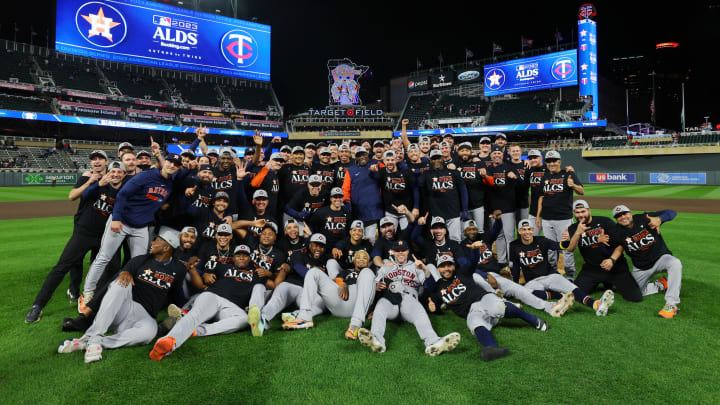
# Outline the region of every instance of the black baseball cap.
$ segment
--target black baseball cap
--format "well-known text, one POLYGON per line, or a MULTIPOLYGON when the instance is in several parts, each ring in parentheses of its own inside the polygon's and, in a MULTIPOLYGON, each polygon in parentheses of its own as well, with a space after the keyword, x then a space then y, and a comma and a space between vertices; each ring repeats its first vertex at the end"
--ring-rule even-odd
POLYGON ((498 146, 492 146, 491 149, 491 153, 495 152, 499 152, 503 153, 503 148, 498 146))
POLYGON ((202 164, 204 165, 200 165, 199 169, 198 167, 198 172, 205 171, 212 171, 212 166, 211 166, 207 164, 202 164))
POLYGON ((165 159, 169 161, 173 161, 178 163, 179 164, 183 163, 181 158, 178 154, 172 153, 170 154, 168 154, 165 159))
POLYGON ((405 251, 409 250, 409 247, 407 243, 403 240, 399 240, 395 242, 392 249, 395 251, 405 251))

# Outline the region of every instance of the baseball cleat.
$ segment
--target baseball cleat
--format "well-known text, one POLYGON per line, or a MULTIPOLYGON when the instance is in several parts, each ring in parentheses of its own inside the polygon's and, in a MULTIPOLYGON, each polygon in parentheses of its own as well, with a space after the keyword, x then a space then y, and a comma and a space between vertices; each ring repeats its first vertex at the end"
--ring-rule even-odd
POLYGON ((170 304, 167 309, 168 315, 169 316, 175 319, 176 322, 180 320, 184 315, 188 313, 188 311, 181 308, 174 304, 170 304))
POLYGON ((369 330, 361 327, 358 331, 358 338, 363 346, 370 347, 373 352, 379 353, 383 353, 386 349, 385 345, 381 343, 374 337, 373 333, 369 330))
POLYGON ((549 329, 549 325, 548 324, 543 318, 537 317, 537 319, 535 327, 538 330, 543 331, 543 332, 548 330, 549 329))
POLYGON ((298 311, 295 311, 291 312, 281 313, 281 318, 284 323, 290 322, 294 321, 297 317, 298 315, 298 311))
POLYGON ((78 308, 78 313, 83 314, 87 309, 87 305, 93 297, 94 293, 95 292, 88 292, 90 293, 85 293, 80 295, 77 302, 78 308))
POLYGON ((34 304, 26 316, 24 323, 34 323, 39 321, 42 314, 42 307, 36 304, 34 304))
POLYGON ((595 302, 595 311, 597 316, 606 316, 609 308, 614 302, 614 294, 612 290, 606 290, 598 301, 595 302))
POLYGON ((425 351, 426 355, 433 357, 441 354, 444 352, 453 350, 458 344, 461 338, 460 333, 454 332, 447 335, 442 338, 437 342, 427 347, 425 351))
POLYGON ((256 305, 252 305, 248 311, 248 321, 251 327, 252 336, 259 337, 263 336, 265 325, 259 309, 256 305))
POLYGON ((58 354, 66 354, 71 353, 77 351, 81 351, 86 349, 87 345, 86 341, 81 339, 66 339, 58 348, 58 354))
POLYGON ((163 358, 169 354, 174 350, 176 339, 171 336, 167 336, 157 340, 154 346, 149 355, 150 358, 156 361, 159 361, 163 358))
POLYGON ((67 295, 69 300, 69 303, 73 304, 77 303, 78 299, 78 295, 74 294, 68 289, 66 292, 67 295))
POLYGON ((489 347, 484 347, 481 351, 481 358, 487 362, 499 359, 505 357, 509 355, 509 348, 505 347, 487 346, 489 347))
POLYGON ((91 344, 87 345, 84 357, 84 362, 89 363, 97 361, 102 360, 102 346, 98 344, 91 344))
POLYGON ((562 317, 567 310, 573 305, 575 301, 574 294, 571 292, 562 294, 562 298, 555 303, 551 308, 550 313, 552 317, 562 317))
POLYGON ((288 330, 309 329, 313 327, 314 327, 314 323, 311 321, 299 319, 295 319, 294 321, 289 322, 285 322, 282 326, 284 330, 288 330))
POLYGON ((357 340, 358 338, 358 334, 359 328, 358 326, 350 325, 344 334, 345 338, 349 340, 357 340))
POLYGON ((87 330, 91 324, 91 319, 83 315, 79 315, 75 318, 63 318, 62 331, 67 332, 83 332, 87 330))
POLYGON ((673 318, 676 314, 678 310, 677 306, 668 304, 667 304, 659 311, 658 316, 668 319, 669 319, 673 318))
POLYGON ((655 282, 658 287, 658 288, 660 291, 664 291, 668 289, 668 283, 667 278, 663 276, 657 280, 655 282))

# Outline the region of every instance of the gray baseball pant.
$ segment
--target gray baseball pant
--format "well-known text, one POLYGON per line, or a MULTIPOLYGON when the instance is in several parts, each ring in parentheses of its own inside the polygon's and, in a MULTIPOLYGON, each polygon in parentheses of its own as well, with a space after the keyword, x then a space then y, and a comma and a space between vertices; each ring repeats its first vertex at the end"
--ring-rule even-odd
POLYGON ((563 293, 571 292, 578 287, 573 283, 557 273, 556 273, 536 278, 528 282, 523 287, 531 292, 535 290, 551 290, 563 293))
POLYGON ((195 300, 191 310, 180 319, 173 327, 166 336, 171 336, 175 338, 175 349, 179 348, 196 331, 198 336, 208 336, 212 335, 232 333, 248 326, 248 320, 247 313, 242 309, 232 302, 211 292, 206 291, 199 294, 195 300), (206 322, 215 318, 217 321, 210 323, 206 322))
POLYGON ((327 274, 330 279, 334 279, 339 274, 342 269, 341 265, 340 264, 337 260, 333 258, 328 260, 326 265, 327 269, 327 274))
POLYGON ((97 286, 97 283, 106 267, 127 237, 132 258, 147 253, 150 240, 149 237, 148 227, 135 228, 123 223, 120 232, 113 232, 110 228, 112 220, 112 214, 107 221, 103 235, 101 240, 100 249, 95 259, 91 264, 85 279, 84 290, 84 294, 93 293, 97 286))
MULTIPOLYGON (((501 217, 502 225, 502 232, 500 232, 496 240, 497 259, 500 264, 509 264, 509 245, 515 238, 515 216, 514 211, 510 213, 503 213, 501 217)), ((495 220, 491 218, 491 226, 494 224, 495 220)))
POLYGON ((440 338, 433 329, 426 311, 415 296, 407 293, 402 293, 402 300, 399 305, 395 305, 385 298, 380 298, 375 307, 372 320, 371 331, 373 335, 381 344, 385 345, 384 332, 385 334, 387 320, 393 320, 400 316, 405 321, 414 325, 420 337, 423 341, 426 347, 436 343, 440 338))
POLYGON ((682 264, 680 260, 669 254, 665 254, 658 259, 650 269, 642 270, 633 267, 632 275, 641 289, 643 296, 654 294, 660 291, 656 284, 647 282, 655 274, 663 271, 667 271, 668 277, 668 288, 665 294, 665 300, 667 304, 676 305, 680 303, 680 293, 682 278, 682 264))
POLYGON ((529 217, 529 208, 519 208, 515 210, 516 221, 518 222, 523 219, 528 219, 529 217))
POLYGON ((305 275, 303 291, 300 297, 300 307, 299 318, 305 320, 312 320, 313 316, 322 313, 326 307, 333 316, 344 318, 351 317, 350 325, 361 327, 364 322, 366 315, 373 301, 375 289, 374 273, 370 269, 366 268, 359 273, 356 283, 349 286, 348 298, 346 301, 338 296, 339 286, 325 273, 317 269, 312 269, 305 275), (318 305, 318 301, 311 298, 320 296, 322 305, 318 305))
POLYGON ((462 223, 460 217, 456 217, 454 218, 446 219, 446 225, 448 232, 448 237, 453 240, 459 243, 462 241, 463 237, 462 227, 462 223))
MULTIPOLYGON (((550 314, 552 310, 553 302, 543 300, 536 296, 529 290, 523 287, 523 286, 496 273, 492 272, 490 274, 495 278, 504 297, 509 298, 514 298, 527 305, 538 310, 542 310, 550 314)), ((488 283, 478 275, 477 277, 488 283)))
MULTIPOLYGON (((562 239, 562 234, 566 229, 573 224, 572 218, 564 220, 550 220, 542 219, 542 223, 543 233, 545 237, 556 242, 560 242, 562 239)), ((574 253, 566 250, 562 251, 564 263, 565 276, 570 280, 574 280, 575 276, 575 264, 574 253)), ((557 251, 551 250, 548 253, 548 263, 553 269, 557 269, 558 261, 557 251)))
POLYGON ((266 303, 262 309, 262 315, 265 320, 270 321, 279 313, 292 302, 296 302, 299 306, 299 298, 303 288, 300 286, 287 282, 282 282, 274 289, 270 300, 266 303))
POLYGON ((491 330, 504 316, 506 307, 505 303, 501 298, 494 294, 487 294, 482 297, 480 301, 474 302, 471 306, 466 319, 467 326, 473 334, 477 327, 484 327, 488 330, 491 330))
POLYGON ((368 240, 370 243, 374 245, 375 241, 376 241, 378 230, 376 222, 365 226, 364 231, 364 238, 368 240))
POLYGON ((132 300, 132 284, 122 288, 117 282, 112 282, 109 286, 92 325, 87 330, 81 339, 86 340, 88 344, 98 344, 106 349, 110 349, 128 346, 143 345, 150 343, 157 332, 157 322, 145 309, 142 305, 132 300), (104 336, 112 328, 116 333, 109 336, 104 336))
POLYGON ((399 226, 399 229, 402 230, 406 229, 409 224, 408 221, 407 217, 404 215, 398 215, 385 211, 385 216, 389 217, 394 219, 399 226))
POLYGON ((470 215, 476 224, 480 233, 484 233, 484 228, 485 212, 484 207, 478 207, 480 208, 476 208, 469 211, 470 215))
POLYGON ((535 225, 536 221, 536 216, 530 215, 529 214, 528 219, 531 223, 534 229, 533 235, 536 236, 540 236, 541 231, 541 227, 539 227, 535 225))

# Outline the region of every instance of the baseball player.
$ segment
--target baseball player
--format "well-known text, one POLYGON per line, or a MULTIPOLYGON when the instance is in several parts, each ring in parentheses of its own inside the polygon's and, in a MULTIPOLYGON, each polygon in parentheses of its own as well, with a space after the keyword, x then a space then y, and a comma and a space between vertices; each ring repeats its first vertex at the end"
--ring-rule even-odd
POLYGON ((518 283, 521 269, 526 281, 525 287, 539 297, 548 299, 546 290, 556 291, 564 294, 572 293, 574 300, 580 302, 594 310, 597 316, 606 316, 609 308, 614 303, 614 295, 612 290, 606 290, 600 300, 594 300, 574 284, 556 272, 555 268, 550 266, 547 259, 549 250, 560 250, 561 248, 559 244, 542 236, 535 237, 533 226, 528 219, 519 221, 518 230, 520 238, 512 242, 510 246, 510 253, 513 264, 512 272, 513 280, 518 283))
POLYGON ((413 233, 412 239, 425 253, 425 262, 438 266, 437 261, 439 257, 447 255, 453 258, 458 264, 460 272, 464 274, 473 272, 471 263, 459 243, 448 238, 448 229, 445 220, 441 217, 433 217, 430 226, 431 241, 426 242, 419 232, 421 228, 417 227, 413 233))
POLYGON ((348 227, 352 220, 352 215, 348 207, 343 205, 344 192, 341 188, 335 187, 330 192, 330 205, 319 208, 309 218, 306 223, 313 233, 321 233, 326 237, 328 246, 334 247, 336 243, 345 238, 348 234, 348 227))
MULTIPOLYGON (((302 146, 295 146, 291 151, 290 163, 282 166, 278 173, 278 177, 280 182, 281 200, 284 204, 289 203, 299 193, 307 189, 306 185, 310 175, 310 168, 304 164, 305 158, 305 152, 302 146)), ((283 221, 288 221, 291 217, 287 214, 283 216, 283 221)))
POLYGON ((354 160, 351 153, 350 147, 346 144, 343 144, 338 147, 338 155, 339 159, 336 163, 335 186, 342 187, 344 180, 346 169, 354 164, 354 160))
POLYGON ((675 218, 676 212, 672 210, 666 210, 634 215, 626 205, 619 205, 613 208, 613 214, 619 226, 612 238, 613 243, 620 245, 607 260, 600 264, 605 270, 610 270, 617 261, 624 250, 633 262, 633 270, 632 275, 644 295, 649 295, 665 290, 665 306, 659 311, 658 315, 667 319, 673 318, 677 313, 680 300, 680 293, 682 278, 682 262, 672 254, 660 233, 659 228, 662 224, 675 218), (661 279, 654 282, 648 282, 654 274, 667 271, 667 280, 661 279))
POLYGON ((146 251, 149 241, 149 232, 148 225, 154 222, 156 213, 172 192, 175 184, 180 184, 189 173, 188 169, 178 170, 181 166, 181 158, 176 154, 169 154, 164 161, 161 169, 155 169, 137 174, 121 188, 117 195, 113 212, 106 224, 102 239, 99 253, 91 265, 85 280, 83 297, 78 301, 79 313, 90 299, 91 300, 98 282, 106 266, 127 238, 132 257, 137 257, 146 251))
POLYGON ((442 152, 433 149, 430 153, 431 169, 423 174, 418 182, 425 197, 423 207, 427 209, 433 217, 438 216, 446 219, 449 238, 459 243, 462 238, 461 221, 469 219, 468 206, 468 195, 466 186, 458 171, 443 167, 442 152))
POLYGON ((472 146, 470 142, 464 142, 459 144, 458 149, 459 160, 457 164, 461 177, 464 181, 468 191, 468 207, 470 215, 481 232, 484 230, 484 222, 485 218, 484 209, 484 204, 486 188, 481 175, 486 173, 485 164, 473 158, 472 153, 472 146))
POLYGON ((347 168, 343 183, 342 189, 344 193, 344 203, 351 205, 354 218, 362 220, 366 227, 364 235, 371 243, 375 242, 377 235, 377 221, 383 217, 383 209, 381 196, 378 192, 378 186, 377 182, 371 174, 368 152, 364 147, 357 147, 355 151, 355 164, 347 168))
POLYGON ((466 319, 467 325, 482 346, 481 356, 484 361, 490 361, 505 357, 509 354, 509 349, 505 347, 499 347, 490 330, 503 318, 519 318, 541 331, 547 331, 549 326, 545 320, 522 310, 492 293, 484 290, 470 277, 456 274, 455 262, 450 255, 442 255, 438 260, 438 266, 437 270, 441 276, 428 300, 428 308, 430 312, 437 312, 441 305, 445 305, 457 315, 466 319))
POLYGON ((292 219, 299 221, 303 221, 313 214, 317 210, 325 205, 328 199, 328 193, 322 191, 322 178, 319 174, 314 174, 309 176, 307 183, 307 187, 296 191, 284 208, 285 216, 284 214, 285 221, 292 219))
POLYGON ((509 148, 509 152, 511 159, 508 165, 514 169, 518 175, 518 181, 516 181, 516 206, 515 217, 517 221, 528 218, 529 204, 529 187, 525 185, 525 181, 524 181, 527 170, 529 167, 529 161, 522 161, 522 148, 518 145, 514 145, 509 148))
POLYGON ((344 270, 349 270, 353 268, 354 258, 355 254, 361 251, 365 251, 368 255, 372 252, 373 246, 368 241, 363 238, 364 224, 359 220, 355 220, 350 224, 349 236, 335 244, 332 250, 332 258, 328 260, 327 265, 328 275, 333 278, 344 270))
MULTIPOLYGON (((373 249, 371 253, 371 259, 374 265, 378 268, 391 263, 391 254, 392 248, 397 241, 402 240, 407 243, 411 240, 411 235, 415 228, 412 220, 410 224, 404 231, 398 232, 396 223, 393 218, 385 217, 380 220, 380 236, 373 245, 373 249)), ((418 219, 418 222, 423 221, 425 217, 418 219)), ((410 212, 406 210, 404 212, 410 212)))
POLYGON ((246 245, 240 245, 235 248, 233 256, 233 263, 219 266, 212 272, 206 272, 203 276, 203 281, 208 287, 196 297, 191 308, 173 327, 165 336, 157 340, 149 356, 153 360, 158 361, 175 351, 188 339, 192 337, 232 333, 248 326, 248 316, 243 309, 248 305, 255 305, 251 296, 255 285, 266 283, 268 279, 260 275, 254 270, 250 260, 250 248, 246 245))
MULTIPOLYGON (((526 171, 523 183, 524 188, 528 189, 530 193, 530 201, 528 213, 528 218, 532 223, 536 223, 538 203, 539 198, 542 193, 543 182, 546 170, 547 170, 542 161, 542 155, 540 151, 533 149, 528 152, 529 167, 526 171)), ((534 236, 540 236, 541 227, 536 225, 534 236)))
POLYGON ((218 226, 223 223, 229 224, 233 222, 233 217, 226 212, 229 205, 230 197, 226 192, 220 191, 215 194, 212 203, 212 209, 208 210, 202 210, 192 205, 191 201, 186 194, 183 198, 184 205, 188 214, 194 219, 194 226, 200 233, 201 244, 208 243, 214 243, 218 226))
POLYGON ((173 250, 179 246, 177 233, 165 229, 151 244, 148 254, 135 257, 125 266, 116 279, 108 288, 92 324, 81 338, 65 340, 58 348, 58 353, 68 353, 85 350, 84 361, 88 363, 101 360, 103 349, 108 349, 147 344, 155 337, 157 330, 156 318, 159 311, 168 306, 170 297, 177 296, 180 292, 186 269, 181 263, 172 258, 173 250), (115 330, 115 335, 104 335, 111 327, 115 330))
POLYGON ((496 245, 498 261, 503 265, 507 265, 509 261, 508 252, 509 243, 514 239, 516 218, 515 220, 516 190, 515 183, 519 177, 516 171, 507 162, 503 160, 504 155, 501 147, 497 146, 492 146, 490 155, 492 160, 492 165, 488 166, 486 170, 488 175, 484 177, 485 184, 492 188, 487 194, 489 198, 489 207, 493 210, 500 210, 502 214, 503 229, 497 238, 496 245))
POLYGON ((322 185, 322 191, 327 193, 334 187, 336 179, 335 178, 337 168, 336 165, 330 162, 332 154, 330 147, 321 147, 318 153, 318 161, 313 163, 311 169, 311 173, 319 175, 321 177, 322 185))
MULTIPOLYGON (((116 161, 109 164, 109 171, 100 177, 99 173, 92 173, 90 179, 82 185, 83 191, 71 238, 68 241, 57 263, 48 274, 32 306, 25 319, 26 324, 39 321, 44 307, 49 301, 52 295, 67 273, 73 271, 78 265, 80 272, 79 276, 71 276, 71 284, 68 293, 71 299, 79 294, 79 286, 82 275, 82 260, 89 251, 97 251, 100 246, 100 241, 107 219, 112 213, 117 193, 121 186, 125 174, 123 164, 116 161), (96 180, 90 185, 85 186, 92 179, 96 180), (76 284, 72 283, 72 278, 77 278, 76 284)), ((119 256, 116 255, 113 260, 115 262, 113 267, 119 267, 119 256)), ((91 160, 99 161, 97 153, 91 160)))
POLYGON ((333 316, 345 318, 351 317, 350 325, 345 333, 346 338, 352 340, 357 339, 359 328, 363 325, 367 313, 373 301, 375 290, 374 273, 368 268, 369 262, 369 254, 365 251, 359 251, 354 255, 353 268, 347 270, 343 269, 334 279, 324 272, 316 268, 310 269, 305 276, 303 290, 300 296, 300 307, 296 319, 286 321, 283 325, 283 329, 290 330, 314 328, 313 316, 321 314, 326 308, 333 316))
POLYGON ((286 221, 284 227, 284 234, 276 243, 277 248, 286 254, 286 262, 289 264, 290 259, 294 253, 300 251, 307 252, 307 247, 310 239, 301 234, 300 225, 297 220, 291 219, 286 221))
POLYGON ((419 191, 416 185, 416 177, 413 172, 406 168, 401 169, 398 166, 397 154, 392 150, 387 150, 383 155, 383 162, 385 167, 377 169, 377 172, 370 174, 378 179, 380 185, 385 216, 394 218, 398 223, 401 230, 407 228, 408 224, 408 220, 406 216, 398 212, 396 208, 401 205, 412 208, 414 217, 419 215, 419 208, 420 196, 419 191))
POLYGON ((400 317, 405 321, 413 324, 426 347, 425 352, 427 356, 435 356, 454 349, 460 341, 460 334, 456 332, 451 333, 441 338, 433 329, 426 311, 418 300, 419 288, 424 285, 428 288, 434 281, 429 269, 419 260, 408 262, 409 248, 407 243, 401 240, 395 243, 393 250, 395 261, 392 266, 384 266, 379 269, 375 278, 377 292, 381 292, 382 296, 376 304, 372 320, 371 330, 361 328, 358 332, 358 337, 362 345, 370 348, 377 353, 385 352, 386 346, 384 337, 387 320, 392 320, 400 317))
POLYGON ((616 285, 618 290, 625 300, 636 302, 642 301, 642 294, 629 270, 625 257, 621 254, 617 259, 610 271, 603 269, 600 265, 605 259, 609 258, 616 247, 610 244, 610 235, 615 234, 617 226, 612 219, 605 217, 592 215, 589 205, 585 200, 577 200, 573 203, 574 215, 577 221, 567 229, 568 235, 567 250, 571 252, 578 248, 583 258, 584 263, 575 283, 582 291, 593 292, 601 281, 608 290, 616 285))
MULTIPOLYGON (((562 233, 572 224, 573 208, 572 210, 573 194, 584 195, 584 189, 574 172, 569 172, 561 168, 561 155, 556 151, 548 151, 545 156, 545 162, 548 167, 543 180, 542 193, 539 199, 535 226, 542 226, 544 236, 553 241, 558 242, 562 240, 562 233)), ((563 251, 563 261, 565 276, 572 282, 575 277, 575 270, 574 253, 567 251, 563 251)), ((550 251, 549 262, 553 267, 557 267, 557 255, 556 251, 550 251)))
POLYGON ((284 157, 277 152, 272 154, 266 163, 252 179, 249 185, 258 190, 263 190, 267 193, 268 199, 267 211, 274 217, 278 219, 278 215, 281 211, 279 203, 280 193, 280 185, 278 173, 284 163, 284 157))

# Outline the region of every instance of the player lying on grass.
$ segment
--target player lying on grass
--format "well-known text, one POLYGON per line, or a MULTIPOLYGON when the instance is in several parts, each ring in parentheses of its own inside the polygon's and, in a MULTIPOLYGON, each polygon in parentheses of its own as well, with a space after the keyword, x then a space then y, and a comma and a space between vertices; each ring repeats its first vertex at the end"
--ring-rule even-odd
POLYGON ((502 299, 493 293, 485 290, 470 277, 457 274, 454 259, 448 255, 442 255, 438 260, 438 271, 441 277, 437 282, 433 291, 428 300, 428 309, 432 312, 438 312, 443 305, 447 306, 457 315, 466 319, 468 327, 482 345, 481 356, 483 360, 490 361, 507 356, 509 352, 508 347, 499 347, 490 331, 498 323, 501 318, 520 318, 540 331, 548 330, 548 324, 544 319, 528 313, 518 308, 513 304, 502 299))
POLYGON ((376 291, 381 292, 382 296, 376 304, 372 320, 371 331, 364 328, 359 329, 358 336, 361 344, 379 353, 385 352, 386 348, 384 336, 387 320, 393 320, 400 317, 407 322, 413 324, 426 347, 425 353, 430 356, 436 356, 444 352, 454 349, 460 341, 460 334, 455 332, 440 338, 434 330, 431 324, 427 313, 418 300, 419 288, 424 285, 429 288, 434 282, 429 270, 422 261, 408 262, 409 247, 405 241, 400 240, 395 243, 392 252, 395 259, 395 263, 381 267, 378 271, 375 279, 376 283, 376 291))
POLYGON ((154 360, 158 361, 178 348, 188 339, 195 336, 208 336, 220 334, 232 333, 248 326, 248 315, 243 309, 249 305, 257 305, 252 299, 252 293, 254 285, 266 283, 267 279, 259 275, 259 271, 252 267, 250 257, 251 251, 247 245, 242 244, 236 247, 234 251, 232 264, 220 264, 212 271, 204 272, 203 281, 208 287, 196 297, 189 312, 182 317, 164 337, 158 339, 149 356, 154 360))
POLYGON ((176 232, 165 230, 151 243, 149 254, 137 256, 128 262, 116 279, 108 288, 93 322, 84 335, 78 339, 68 339, 59 346, 58 353, 69 353, 85 349, 85 363, 102 360, 102 350, 130 346, 147 344, 155 337, 157 330, 156 318, 159 311, 167 306, 171 296, 179 297, 186 269, 180 262, 172 258, 173 250, 180 245, 176 232), (105 335, 111 327, 115 330, 115 335, 105 335))
POLYGON ((326 308, 334 316, 346 318, 350 317, 351 321, 348 329, 345 333, 345 337, 352 340, 357 339, 359 329, 364 322, 367 313, 374 299, 375 285, 374 279, 376 275, 368 268, 369 262, 369 255, 367 251, 361 250, 354 254, 354 268, 349 270, 343 269, 334 280, 326 273, 316 268, 310 269, 305 276, 303 290, 300 296, 300 309, 296 319, 287 321, 283 325, 283 329, 289 330, 313 328, 313 316, 321 314, 326 308), (322 298, 319 301, 316 297, 322 298))
POLYGON ((542 299, 549 299, 547 290, 554 291, 564 294, 572 293, 575 300, 595 310, 597 316, 607 316, 608 308, 614 303, 614 295, 612 290, 606 290, 600 300, 594 300, 574 284, 557 273, 555 269, 550 266, 547 259, 549 250, 561 250, 561 245, 542 236, 533 236, 534 226, 528 219, 520 221, 518 227, 519 238, 511 243, 511 260, 513 264, 512 273, 514 281, 518 282, 521 269, 527 283, 523 286, 542 299))
POLYGON ((682 264, 679 259, 673 256, 660 233, 659 228, 662 224, 675 218, 676 212, 672 210, 633 215, 629 208, 624 205, 618 205, 613 210, 613 214, 619 226, 613 237, 613 242, 619 245, 615 252, 600 265, 609 271, 624 249, 631 258, 633 265, 632 275, 644 295, 654 294, 661 291, 665 287, 665 306, 659 311, 658 315, 665 318, 673 318, 678 310, 682 277, 682 264), (654 274, 667 271, 667 280, 665 285, 661 279, 655 282, 648 282, 654 274))

